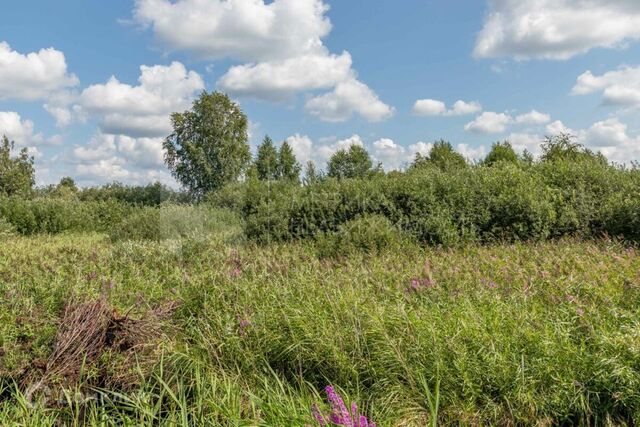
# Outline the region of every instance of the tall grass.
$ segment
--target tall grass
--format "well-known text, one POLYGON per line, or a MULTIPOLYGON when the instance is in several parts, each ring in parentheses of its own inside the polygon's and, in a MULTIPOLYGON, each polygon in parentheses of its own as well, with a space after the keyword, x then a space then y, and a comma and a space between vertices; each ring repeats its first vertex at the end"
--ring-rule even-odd
MULTIPOLYGON (((319 257, 313 242, 261 245, 235 243, 215 233, 205 240, 181 240, 180 249, 166 241, 112 241, 103 235, 13 237, 0 245, 0 336, 0 424, 51 425, 313 425, 312 407, 316 403, 325 414, 329 411, 322 389, 331 384, 349 402, 356 402, 361 412, 380 425, 631 425, 640 421, 640 354, 638 311, 640 304, 640 258, 636 250, 613 241, 574 241, 478 245, 442 250, 411 245, 384 246, 374 251, 351 250, 346 257, 319 257), (50 355, 64 305, 72 296, 89 300, 104 295, 115 309, 137 317, 172 300, 180 305, 165 326, 167 337, 151 371, 140 369, 137 380, 127 387, 102 387, 90 378, 52 390, 56 403, 25 399, 24 379, 38 374, 38 361, 50 355)), ((96 375, 118 374, 117 359, 104 356, 95 367, 96 375)))

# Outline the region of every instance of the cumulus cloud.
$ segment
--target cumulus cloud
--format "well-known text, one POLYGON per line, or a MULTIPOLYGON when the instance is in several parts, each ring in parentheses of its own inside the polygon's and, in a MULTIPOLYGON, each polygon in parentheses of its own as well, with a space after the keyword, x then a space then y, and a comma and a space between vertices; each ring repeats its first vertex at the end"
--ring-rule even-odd
POLYGON ((474 56, 483 58, 512 57, 518 60, 537 58, 564 60, 598 47, 608 48, 622 46, 625 41, 640 39, 640 3, 634 0, 489 0, 490 10, 486 17, 484 25, 477 38, 474 51, 474 56))
POLYGON ((323 54, 306 55, 283 60, 240 65, 232 67, 217 82, 218 87, 226 92, 239 96, 248 96, 271 101, 279 101, 290 98, 295 94, 302 91, 331 88, 348 79, 354 74, 351 68, 352 62, 350 54, 344 51, 341 55, 331 55, 323 52, 323 54))
POLYGON ((420 154, 423 156, 428 155, 431 150, 433 147, 433 143, 428 143, 421 141, 418 142, 413 144, 409 145, 409 150, 412 156, 416 154, 420 154))
POLYGON ((609 160, 621 163, 628 163, 631 161, 638 161, 640 158, 640 135, 630 135, 627 125, 623 123, 617 118, 610 118, 595 123, 585 130, 578 132, 578 141, 591 148, 604 154, 609 160))
POLYGON ((394 109, 380 100, 378 97, 368 86, 354 78, 348 80, 340 83, 330 92, 310 99, 306 102, 305 107, 309 113, 320 118, 321 120, 329 122, 342 122, 347 120, 355 114, 358 114, 370 122, 378 122, 386 119, 390 117, 394 114, 394 109))
POLYGON ((321 40, 331 31, 331 23, 326 14, 329 8, 322 0, 276 0, 269 2, 262 0, 137 0, 133 16, 136 21, 152 30, 159 41, 170 49, 185 50, 207 59, 229 58, 246 62, 232 67, 217 81, 217 87, 233 96, 242 96, 279 102, 292 99, 297 93, 321 90, 331 90, 308 101, 307 110, 322 120, 332 122, 345 121, 357 114, 374 123, 392 116, 393 109, 382 102, 374 92, 357 78, 350 54, 346 51, 339 55, 331 54, 321 40))
POLYGON ((286 139, 298 161, 301 165, 305 165, 308 161, 312 160, 312 152, 313 142, 309 136, 296 133, 286 139))
POLYGON ((458 116, 472 114, 482 111, 482 107, 480 103, 476 101, 466 102, 462 100, 459 100, 454 103, 451 109, 447 109, 446 104, 442 101, 431 99, 419 99, 414 103, 413 110, 413 114, 421 116, 458 116))
POLYGON ((549 114, 539 112, 535 110, 533 110, 528 113, 523 114, 516 116, 515 121, 518 124, 541 125, 550 122, 551 118, 549 114))
POLYGON ((486 147, 482 145, 475 147, 465 143, 461 143, 456 146, 456 151, 460 153, 464 158, 470 161, 475 161, 484 158, 486 155, 486 147))
POLYGON ((79 81, 75 75, 68 73, 66 61, 64 54, 52 48, 41 49, 37 52, 23 54, 13 50, 7 42, 0 42, 0 99, 38 100, 46 98, 56 91, 77 85, 79 81))
POLYGON ((117 180, 124 182, 138 184, 157 180, 169 184, 175 184, 163 166, 163 157, 162 138, 134 138, 124 135, 117 135, 98 133, 86 145, 74 147, 68 160, 75 166, 75 174, 85 182, 92 183, 117 180))
POLYGON ((563 122, 559 120, 557 120, 548 124, 545 129, 547 135, 558 135, 563 133, 566 134, 574 134, 575 132, 571 129, 565 126, 563 122))
POLYGON ((624 66, 614 71, 610 71, 599 76, 593 75, 591 71, 587 71, 578 77, 576 83, 571 92, 574 95, 584 95, 594 93, 602 93, 603 103, 607 105, 626 106, 640 106, 640 67, 632 67, 624 66))
POLYGON ((113 75, 107 83, 89 86, 80 95, 79 104, 84 111, 98 118, 102 132, 110 134, 121 134, 134 137, 151 137, 164 136, 171 132, 170 113, 188 108, 194 96, 205 87, 202 78, 195 71, 187 71, 183 64, 175 61, 168 66, 140 66, 141 73, 138 86, 132 86, 121 82, 113 75))
POLYGON ((535 155, 540 154, 540 146, 544 138, 542 136, 535 134, 523 132, 515 132, 517 133, 512 133, 507 136, 506 140, 510 142, 515 151, 519 152, 523 152, 525 150, 535 155))
POLYGON ((5 134, 8 139, 15 142, 17 146, 25 147, 31 145, 38 145, 46 142, 46 140, 42 133, 34 133, 34 123, 30 120, 23 120, 18 113, 9 111, 10 112, 0 112, 0 137, 5 134))
POLYGON ((473 120, 465 125, 464 129, 469 132, 485 134, 498 133, 503 133, 507 127, 513 120, 511 116, 505 113, 485 112, 473 120))
POLYGON ((329 7, 321 0, 275 0, 267 3, 263 0, 136 0, 133 18, 139 23, 151 29, 158 41, 171 50, 185 50, 207 59, 233 58, 251 62, 265 61, 290 58, 316 52, 322 48, 321 39, 331 31, 331 24, 325 14, 329 7))
POLYGON ((408 163, 407 150, 402 146, 396 143, 392 139, 386 138, 381 138, 373 143, 373 157, 376 161, 381 162, 386 170, 397 170, 403 168, 408 163))

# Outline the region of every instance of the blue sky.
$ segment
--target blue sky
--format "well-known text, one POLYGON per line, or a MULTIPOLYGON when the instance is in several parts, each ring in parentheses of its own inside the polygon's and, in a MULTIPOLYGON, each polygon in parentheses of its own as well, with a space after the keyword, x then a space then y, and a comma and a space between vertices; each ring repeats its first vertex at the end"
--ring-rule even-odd
POLYGON ((250 119, 253 147, 268 133, 275 141, 289 140, 301 161, 314 160, 320 167, 335 150, 353 144, 363 145, 388 169, 404 167, 416 152, 426 152, 433 141, 444 137, 471 160, 482 157, 494 141, 509 139, 518 150, 536 151, 543 136, 563 131, 573 133, 581 143, 601 151, 617 162, 640 160, 638 109, 640 102, 640 3, 634 0, 454 0, 448 1, 306 0, 113 0, 108 2, 23 0, 6 5, 0 18, 0 130, 36 156, 38 185, 57 182, 62 176, 72 176, 85 186, 116 180, 134 184, 157 180, 173 183, 162 163, 161 140, 169 131, 169 112, 185 109, 201 90, 223 90, 238 101, 250 119))

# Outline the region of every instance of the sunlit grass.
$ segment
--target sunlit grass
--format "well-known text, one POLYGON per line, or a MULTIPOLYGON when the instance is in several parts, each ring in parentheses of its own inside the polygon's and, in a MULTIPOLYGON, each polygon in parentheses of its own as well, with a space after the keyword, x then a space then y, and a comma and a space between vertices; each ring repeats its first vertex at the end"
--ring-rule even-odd
MULTIPOLYGON (((355 251, 345 258, 319 258, 311 244, 255 246, 222 239, 149 242, 112 242, 104 235, 13 237, 0 244, 0 419, 2 425, 298 425, 314 425, 310 407, 316 402, 326 411, 324 387, 332 384, 348 402, 356 402, 362 413, 380 425, 429 425, 443 424, 484 425, 549 425, 562 423, 589 425, 629 425, 640 420, 640 258, 635 250, 613 242, 558 242, 466 247, 446 250, 408 245, 368 255, 355 251), (89 381, 68 387, 53 404, 26 400, 24 378, 34 371, 34 363, 49 356, 63 307, 70 298, 78 295, 87 300, 104 295, 112 306, 135 317, 172 300, 181 304, 166 326, 168 335, 151 375, 140 370, 136 386, 129 389, 106 389, 89 381)), ((101 362, 108 368, 113 361, 107 358, 101 362)))

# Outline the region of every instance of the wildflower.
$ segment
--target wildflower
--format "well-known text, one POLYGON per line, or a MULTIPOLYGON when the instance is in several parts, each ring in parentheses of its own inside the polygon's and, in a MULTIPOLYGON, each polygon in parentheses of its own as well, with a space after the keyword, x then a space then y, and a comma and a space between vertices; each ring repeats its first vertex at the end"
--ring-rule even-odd
POLYGON ((238 329, 240 336, 244 336, 246 334, 247 330, 251 325, 251 322, 246 318, 239 315, 237 316, 238 324, 238 329))
POLYGON ((315 403, 312 407, 313 418, 318 422, 319 426, 323 427, 328 425, 327 419, 334 425, 346 427, 376 427, 376 423, 369 421, 366 416, 359 414, 357 405, 354 401, 351 405, 351 413, 347 408, 346 404, 339 394, 337 394, 332 386, 327 386, 325 390, 327 394, 327 398, 331 406, 332 412, 326 417, 322 414, 315 403))
POLYGON ((437 286, 435 282, 432 278, 428 277, 429 278, 415 278, 411 279, 408 289, 410 291, 418 292, 424 289, 432 289, 437 286))

